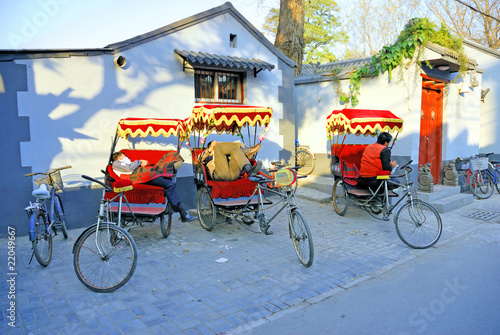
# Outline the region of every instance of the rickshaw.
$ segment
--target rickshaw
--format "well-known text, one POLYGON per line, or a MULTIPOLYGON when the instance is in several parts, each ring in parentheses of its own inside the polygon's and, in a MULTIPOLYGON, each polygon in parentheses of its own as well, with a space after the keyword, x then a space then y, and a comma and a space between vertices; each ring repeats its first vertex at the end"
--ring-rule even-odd
MULTIPOLYGON (((176 150, 152 150, 124 149, 120 150, 132 160, 144 159, 154 165, 163 157, 178 156, 180 149, 180 144, 186 135, 185 120, 173 119, 128 118, 118 121, 116 133, 113 139, 109 158, 106 169, 101 171, 105 174, 104 182, 82 174, 82 177, 103 187, 103 194, 100 204, 96 223, 88 227, 77 239, 73 247, 73 262, 76 275, 83 285, 96 292, 111 292, 125 285, 130 279, 135 271, 137 264, 137 248, 134 240, 126 228, 135 225, 142 226, 147 222, 154 223, 159 218, 162 235, 166 238, 170 234, 172 218, 172 210, 170 205, 166 200, 163 188, 145 184, 130 179, 136 179, 123 174, 118 176, 112 168, 112 157, 120 138, 131 140, 136 137, 144 138, 148 136, 157 137, 161 135, 167 137, 173 135, 177 137, 177 143, 176 150)), ((170 176, 175 182, 176 170, 170 176)), ((178 158, 179 163, 183 162, 178 158)))
MULTIPOLYGON (((106 184, 110 186, 116 180, 129 177, 123 175, 119 176, 114 172, 111 166, 112 162, 112 154, 115 152, 119 139, 124 139, 130 142, 134 137, 147 138, 148 136, 157 137, 161 136, 166 137, 173 136, 177 137, 176 150, 140 149, 124 149, 120 150, 132 160, 144 159, 153 165, 168 152, 179 153, 182 141, 186 138, 186 120, 176 119, 141 118, 125 118, 118 122, 116 133, 112 142, 109 159, 106 168, 106 184)), ((145 222, 154 222, 159 218, 162 235, 166 238, 169 236, 171 228, 173 212, 168 201, 166 201, 163 188, 142 183, 139 181, 133 181, 133 190, 126 192, 125 200, 126 206, 118 203, 110 209, 116 214, 120 205, 121 209, 121 225, 126 226, 130 224, 142 226, 145 222)), ((109 200, 115 197, 118 194, 114 192, 106 192, 105 198, 109 200)), ((176 176, 176 171, 170 176, 175 183, 176 176)))
MULTIPOLYGON (((249 177, 242 173, 238 179, 233 181, 220 181, 212 180, 205 167, 199 158, 204 148, 206 136, 211 133, 237 135, 248 148, 262 142, 272 117, 273 111, 270 107, 205 105, 194 107, 191 117, 187 122, 188 131, 193 137, 192 153, 194 180, 198 190, 197 199, 197 208, 200 224, 207 231, 213 230, 217 222, 217 214, 225 217, 227 222, 234 220, 248 227, 254 223, 258 223, 258 232, 268 235, 273 233, 269 229, 271 221, 286 208, 288 213, 289 223, 289 232, 299 259, 304 266, 308 267, 312 265, 314 255, 312 238, 306 221, 296 204, 292 186, 297 180, 296 168, 286 168, 275 171, 273 179, 260 175, 249 177), (267 219, 264 207, 273 203, 265 197, 270 193, 280 196, 283 205, 272 218, 267 219), (246 128, 247 141, 245 143, 244 128, 246 128), (270 187, 268 185, 278 185, 281 187, 270 187), (258 134, 263 127, 263 134, 258 134)), ((255 165, 255 160, 251 158, 250 162, 255 165)))
POLYGON ((346 135, 360 135, 376 137, 380 132, 396 133, 391 148, 403 128, 403 120, 387 110, 347 109, 342 110, 335 110, 326 118, 326 128, 331 150, 331 170, 334 177, 334 182, 332 196, 335 212, 341 216, 345 215, 351 203, 365 209, 369 214, 378 219, 389 221, 389 217, 395 209, 394 221, 398 235, 404 243, 413 248, 420 249, 427 248, 435 244, 441 236, 442 228, 442 222, 439 213, 429 204, 418 199, 416 190, 409 178, 412 160, 400 167, 404 174, 395 176, 388 171, 378 171, 377 176, 378 185, 369 187, 360 183, 359 169, 362 155, 368 144, 345 144, 346 135), (397 183, 392 178, 404 178, 405 182, 397 183), (390 198, 398 199, 391 205, 390 198), (397 194, 393 189, 398 188, 397 194), (400 206, 404 199, 408 199, 400 206))

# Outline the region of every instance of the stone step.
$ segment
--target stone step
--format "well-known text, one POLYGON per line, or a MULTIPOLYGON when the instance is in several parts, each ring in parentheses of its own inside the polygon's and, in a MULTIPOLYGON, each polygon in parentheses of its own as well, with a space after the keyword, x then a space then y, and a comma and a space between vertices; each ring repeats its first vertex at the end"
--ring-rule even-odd
MULTIPOLYGON (((471 194, 462 193, 439 199, 434 201, 425 201, 431 204, 439 213, 446 213, 458 208, 460 208, 473 202, 474 196, 471 194)), ((420 192, 418 198, 424 201, 424 199, 420 198, 420 192)))
MULTIPOLYGON (((297 198, 300 198, 312 201, 316 201, 318 202, 325 203, 332 202, 332 191, 331 189, 329 193, 309 187, 299 185, 297 189, 296 194, 297 198)), ((333 189, 333 187, 330 188, 333 189)))
POLYGON ((333 176, 329 177, 321 176, 310 175, 305 178, 299 178, 298 181, 299 188, 309 188, 321 191, 327 193, 331 195, 333 188, 334 180, 333 176))
MULTIPOLYGON (((440 185, 434 185, 433 193, 418 192, 418 198, 430 204, 440 213, 445 213, 469 204, 473 202, 473 194, 460 193, 460 186, 455 187, 440 185)), ((296 195, 299 198, 326 203, 332 201, 332 194, 334 179, 333 177, 309 176, 306 178, 299 179, 299 184, 296 195)))
POLYGON ((460 186, 452 187, 454 186, 434 185, 433 192, 431 193, 422 192, 418 192, 418 198, 426 202, 430 203, 456 195, 460 194, 460 186))

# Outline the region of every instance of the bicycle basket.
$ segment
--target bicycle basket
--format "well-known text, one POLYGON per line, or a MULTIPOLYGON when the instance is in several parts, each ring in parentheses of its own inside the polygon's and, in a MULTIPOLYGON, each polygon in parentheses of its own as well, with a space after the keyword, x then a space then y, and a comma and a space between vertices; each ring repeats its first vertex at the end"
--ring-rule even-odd
POLYGON ((470 165, 469 161, 471 161, 468 159, 460 159, 455 162, 455 166, 457 171, 464 171, 469 169, 469 165, 470 165))
POLYGON ((488 168, 488 158, 486 157, 479 157, 481 158, 476 158, 471 160, 470 163, 471 167, 470 165, 472 171, 484 170, 488 168))
POLYGON ((42 186, 40 185, 45 184, 48 188, 51 186, 55 187, 56 192, 62 192, 63 187, 64 187, 61 176, 60 171, 60 170, 55 171, 57 172, 50 172, 53 170, 49 170, 48 172, 47 170, 48 175, 40 175, 34 179, 34 181, 37 186, 42 186))

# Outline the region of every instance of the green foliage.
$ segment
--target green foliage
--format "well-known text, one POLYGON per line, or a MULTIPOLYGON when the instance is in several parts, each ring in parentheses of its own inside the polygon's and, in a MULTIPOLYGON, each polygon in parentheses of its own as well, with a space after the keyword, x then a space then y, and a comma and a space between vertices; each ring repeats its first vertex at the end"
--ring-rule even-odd
POLYGON ((358 99, 360 83, 361 78, 367 76, 375 76, 388 70, 389 78, 392 79, 392 70, 403 63, 405 59, 413 59, 415 52, 420 52, 426 43, 431 42, 459 52, 460 69, 461 73, 465 71, 466 57, 463 48, 461 40, 451 35, 444 25, 439 28, 427 18, 414 18, 411 22, 411 24, 407 24, 396 40, 392 45, 383 47, 377 54, 373 56, 370 63, 357 69, 351 74, 350 79, 349 92, 339 94, 339 100, 345 104, 350 102, 353 107, 357 105, 359 101, 358 99))
MULTIPOLYGON (((320 62, 324 63, 336 61, 336 57, 332 51, 334 43, 346 41, 347 37, 343 31, 338 31, 341 24, 335 15, 339 10, 337 3, 333 0, 308 0, 305 5, 304 40, 304 62, 320 62)), ((265 22, 262 28, 267 33, 275 37, 279 18, 279 9, 272 8, 266 16, 265 22)))

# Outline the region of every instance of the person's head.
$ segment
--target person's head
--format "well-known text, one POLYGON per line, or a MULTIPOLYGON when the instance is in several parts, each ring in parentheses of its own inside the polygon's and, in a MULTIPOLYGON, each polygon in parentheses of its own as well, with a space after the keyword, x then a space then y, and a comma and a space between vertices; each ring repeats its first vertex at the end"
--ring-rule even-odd
POLYGON ((113 161, 120 160, 122 160, 125 156, 126 155, 121 152, 115 152, 114 154, 113 152, 112 159, 113 161))
POLYGON ((377 139, 377 143, 380 144, 385 145, 387 146, 392 139, 392 135, 387 132, 384 132, 380 133, 377 139))
POLYGON ((207 148, 211 148, 213 145, 214 147, 217 142, 218 141, 214 140, 209 142, 208 143, 206 147, 207 148))

